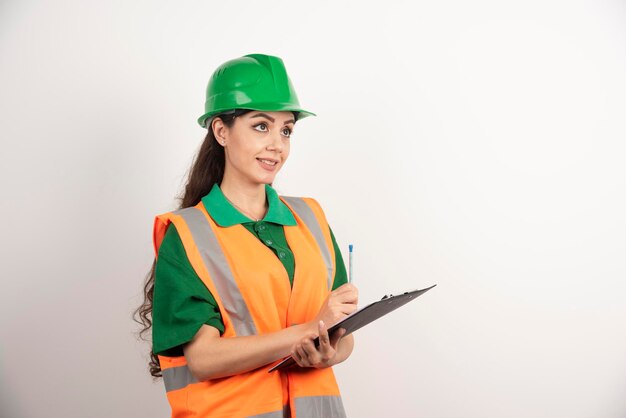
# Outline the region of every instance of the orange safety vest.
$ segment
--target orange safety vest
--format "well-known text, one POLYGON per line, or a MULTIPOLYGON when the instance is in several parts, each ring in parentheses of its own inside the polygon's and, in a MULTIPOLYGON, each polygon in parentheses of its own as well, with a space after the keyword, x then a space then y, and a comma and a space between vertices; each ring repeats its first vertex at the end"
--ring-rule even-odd
MULTIPOLYGON (((187 255, 194 269, 214 297, 219 307, 225 329, 222 338, 264 334, 278 331, 292 325, 304 323, 314 319, 324 301, 332 289, 335 267, 334 251, 327 222, 319 204, 312 198, 281 197, 296 217, 297 226, 284 226, 286 240, 295 257, 295 273, 292 287, 284 267, 275 254, 240 224, 229 227, 220 227, 212 219, 201 202, 194 206, 159 215, 155 218, 153 238, 156 256, 168 225, 173 222, 180 236, 187 255)), ((176 357, 159 356, 165 386, 173 418, 236 417, 280 418, 342 418, 346 416, 332 368, 321 369, 296 367, 268 373, 270 365, 229 377, 198 381, 191 374, 184 356, 176 357)))

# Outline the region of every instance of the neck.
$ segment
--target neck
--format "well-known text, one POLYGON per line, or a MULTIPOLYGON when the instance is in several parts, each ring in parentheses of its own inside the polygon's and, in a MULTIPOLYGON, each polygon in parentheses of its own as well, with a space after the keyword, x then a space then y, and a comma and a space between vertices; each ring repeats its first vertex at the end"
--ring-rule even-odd
POLYGON ((265 215, 267 211, 267 206, 265 188, 265 184, 243 184, 230 181, 225 177, 222 182, 220 188, 225 197, 238 209, 244 212, 245 215, 254 219, 262 219, 265 215))

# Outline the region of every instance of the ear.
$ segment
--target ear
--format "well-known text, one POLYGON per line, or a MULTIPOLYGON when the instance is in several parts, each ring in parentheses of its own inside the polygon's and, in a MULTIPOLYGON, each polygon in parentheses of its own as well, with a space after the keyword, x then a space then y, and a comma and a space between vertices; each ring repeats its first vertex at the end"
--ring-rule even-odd
POLYGON ((214 118, 211 122, 210 130, 211 128, 216 139, 221 145, 225 145, 227 137, 228 128, 220 118, 214 118))

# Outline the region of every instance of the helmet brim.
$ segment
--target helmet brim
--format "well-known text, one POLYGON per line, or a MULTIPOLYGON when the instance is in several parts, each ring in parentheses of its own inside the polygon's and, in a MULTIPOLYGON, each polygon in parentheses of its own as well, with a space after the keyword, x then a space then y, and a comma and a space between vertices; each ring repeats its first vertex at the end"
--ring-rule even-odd
MULTIPOLYGON (((279 104, 258 104, 251 106, 242 106, 237 108, 260 111, 286 111, 297 112, 297 121, 309 116, 316 116, 315 113, 298 108, 294 108, 292 104, 286 105, 278 103, 279 104)), ((217 109, 202 115, 197 121, 200 126, 206 128, 207 121, 213 117, 225 112, 234 110, 234 108, 228 108, 226 109, 217 109)))

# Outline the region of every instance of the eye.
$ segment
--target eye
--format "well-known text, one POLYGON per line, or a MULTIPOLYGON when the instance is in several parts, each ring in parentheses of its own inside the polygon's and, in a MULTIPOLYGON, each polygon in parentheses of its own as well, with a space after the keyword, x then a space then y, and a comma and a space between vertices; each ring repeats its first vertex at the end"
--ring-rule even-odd
POLYGON ((290 128, 286 127, 284 128, 283 128, 282 132, 281 132, 283 136, 288 137, 290 137, 293 131, 290 128))
POLYGON ((254 129, 260 132, 267 132, 268 130, 267 124, 265 123, 261 123, 254 126, 254 129))

